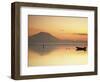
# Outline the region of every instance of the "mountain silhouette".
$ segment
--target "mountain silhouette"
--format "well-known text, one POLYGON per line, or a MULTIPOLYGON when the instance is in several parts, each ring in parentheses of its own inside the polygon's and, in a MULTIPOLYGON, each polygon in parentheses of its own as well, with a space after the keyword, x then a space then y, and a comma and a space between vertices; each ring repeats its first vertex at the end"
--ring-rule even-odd
POLYGON ((29 37, 28 40, 29 38, 29 43, 44 43, 55 42, 59 42, 60 40, 52 35, 48 33, 44 32, 39 32, 41 33, 38 33, 34 35, 29 37))
MULTIPOLYGON (((59 43, 61 44, 65 44, 68 43, 66 44, 71 43, 84 43, 84 41, 78 41, 80 40, 75 41, 71 40, 65 40, 67 39, 63 40, 59 39, 49 33, 45 32, 40 32, 32 36, 28 37, 28 44, 30 45, 38 43, 38 44, 41 43, 41 44, 46 43, 44 44, 49 43, 57 43, 55 44, 59 43)), ((86 41, 85 42, 86 44, 86 41)))

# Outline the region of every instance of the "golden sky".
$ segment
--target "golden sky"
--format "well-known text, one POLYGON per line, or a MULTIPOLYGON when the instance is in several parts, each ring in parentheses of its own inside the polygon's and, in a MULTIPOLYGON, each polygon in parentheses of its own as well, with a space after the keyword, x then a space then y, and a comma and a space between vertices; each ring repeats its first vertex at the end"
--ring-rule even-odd
POLYGON ((87 40, 88 24, 88 18, 84 17, 75 17, 59 16, 41 16, 33 15, 29 15, 28 18, 28 27, 29 33, 28 31, 29 36, 31 36, 37 33, 42 32, 47 32, 60 39, 64 39, 79 40, 87 40))

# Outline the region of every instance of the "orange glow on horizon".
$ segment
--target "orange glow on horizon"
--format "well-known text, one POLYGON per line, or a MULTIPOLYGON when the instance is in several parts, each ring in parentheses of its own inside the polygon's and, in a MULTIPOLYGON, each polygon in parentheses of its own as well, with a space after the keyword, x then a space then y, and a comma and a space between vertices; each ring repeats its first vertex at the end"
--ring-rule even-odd
POLYGON ((87 40, 88 24, 88 18, 84 17, 69 17, 65 16, 67 17, 63 16, 41 16, 29 15, 28 20, 28 36, 31 36, 40 32, 47 32, 60 39, 64 39, 77 40, 81 40, 85 41, 87 40))

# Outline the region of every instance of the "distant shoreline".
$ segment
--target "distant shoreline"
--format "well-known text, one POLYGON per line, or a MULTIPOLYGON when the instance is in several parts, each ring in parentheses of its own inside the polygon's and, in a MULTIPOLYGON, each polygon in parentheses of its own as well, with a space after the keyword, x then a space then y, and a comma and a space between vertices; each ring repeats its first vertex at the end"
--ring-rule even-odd
POLYGON ((75 46, 80 46, 78 45, 83 46, 87 46, 89 44, 85 43, 30 43, 27 45, 31 46, 35 45, 40 46, 45 45, 43 46, 47 45, 45 46, 50 45, 62 45, 75 46))

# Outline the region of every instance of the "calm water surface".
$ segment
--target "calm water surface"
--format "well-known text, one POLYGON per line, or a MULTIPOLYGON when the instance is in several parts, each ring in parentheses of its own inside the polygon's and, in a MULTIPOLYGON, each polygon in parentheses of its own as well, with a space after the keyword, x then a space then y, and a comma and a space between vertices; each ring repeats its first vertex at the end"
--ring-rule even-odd
POLYGON ((64 45, 36 45, 31 48, 29 48, 28 53, 28 66, 44 66, 59 65, 83 65, 88 63, 88 56, 87 51, 78 51, 76 50, 76 46, 64 45))

